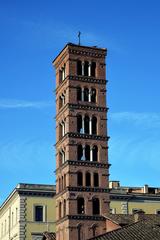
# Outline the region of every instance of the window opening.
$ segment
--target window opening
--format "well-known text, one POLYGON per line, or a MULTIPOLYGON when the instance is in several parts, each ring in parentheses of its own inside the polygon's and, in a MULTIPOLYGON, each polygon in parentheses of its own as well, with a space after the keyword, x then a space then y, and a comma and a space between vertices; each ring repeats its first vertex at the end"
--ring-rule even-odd
POLYGON ((82 99, 82 91, 81 87, 78 87, 77 90, 77 101, 81 101, 82 99))
POLYGON ((83 176, 82 172, 78 172, 77 175, 77 184, 78 186, 82 186, 83 184, 83 176))
POLYGON ((93 151, 93 161, 97 161, 98 159, 98 147, 97 146, 93 146, 92 153, 93 151))
POLYGON ((85 159, 86 161, 90 161, 90 146, 88 145, 86 145, 85 150, 85 159))
POLYGON ((96 89, 92 88, 91 91, 91 102, 95 103, 96 101, 96 89))
POLYGON ((82 133, 82 117, 83 116, 79 115, 77 117, 77 131, 78 133, 82 133))
POLYGON ((77 202, 78 206, 77 205, 78 210, 77 208, 78 211, 78 214, 84 214, 84 198, 78 198, 77 202))
POLYGON ((42 222, 43 220, 43 206, 35 206, 35 221, 38 222, 42 222))
POLYGON ((98 173, 94 173, 94 187, 98 187, 99 185, 99 177, 98 173))
POLYGON ((89 99, 89 92, 88 88, 84 88, 84 101, 87 101, 88 103, 89 99))
POLYGON ((93 211, 93 215, 99 215, 100 213, 100 208, 99 199, 97 198, 93 198, 92 203, 93 211))
POLYGON ((92 118, 92 134, 97 134, 97 119, 94 115, 92 118))
POLYGON ((87 172, 86 175, 86 186, 91 186, 91 176, 89 172, 87 172))
POLYGON ((94 62, 92 62, 91 67, 91 76, 95 77, 96 63, 94 62))
POLYGON ((85 116, 84 121, 84 130, 85 134, 89 134, 89 116, 85 116))
POLYGON ((77 75, 82 75, 82 62, 78 60, 77 63, 77 75))

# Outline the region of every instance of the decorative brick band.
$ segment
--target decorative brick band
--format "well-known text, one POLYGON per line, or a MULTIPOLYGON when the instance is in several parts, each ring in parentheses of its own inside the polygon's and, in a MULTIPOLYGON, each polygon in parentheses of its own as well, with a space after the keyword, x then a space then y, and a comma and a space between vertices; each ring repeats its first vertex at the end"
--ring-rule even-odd
POLYGON ((89 187, 67 187, 68 191, 76 191, 81 192, 79 191, 84 192, 98 192, 105 193, 103 192, 108 193, 109 191, 110 190, 106 188, 102 188, 96 187, 98 188, 94 187, 95 188, 89 187))
POLYGON ((71 80, 85 82, 94 83, 101 84, 105 84, 109 81, 104 79, 99 79, 91 77, 85 76, 76 76, 70 75, 68 76, 69 80, 71 80))
POLYGON ((73 160, 67 160, 63 165, 55 170, 55 172, 56 172, 60 171, 68 165, 81 166, 101 168, 106 168, 108 169, 111 165, 112 164, 106 163, 93 162, 89 161, 84 161, 80 160, 82 161, 75 160, 77 161, 73 160))

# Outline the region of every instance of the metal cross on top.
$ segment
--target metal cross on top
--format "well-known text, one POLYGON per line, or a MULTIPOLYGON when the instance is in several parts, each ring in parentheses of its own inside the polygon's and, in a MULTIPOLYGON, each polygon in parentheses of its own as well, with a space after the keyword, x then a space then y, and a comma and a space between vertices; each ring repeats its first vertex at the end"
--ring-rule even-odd
POLYGON ((81 43, 81 32, 79 30, 78 34, 79 42, 79 46, 81 43))

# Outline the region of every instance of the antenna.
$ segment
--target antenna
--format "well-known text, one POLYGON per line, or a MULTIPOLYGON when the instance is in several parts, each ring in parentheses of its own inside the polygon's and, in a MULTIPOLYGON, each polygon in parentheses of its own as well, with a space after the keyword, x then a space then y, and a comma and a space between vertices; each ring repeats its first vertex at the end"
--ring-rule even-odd
POLYGON ((81 45, 81 32, 79 30, 78 35, 79 43, 77 44, 81 45))

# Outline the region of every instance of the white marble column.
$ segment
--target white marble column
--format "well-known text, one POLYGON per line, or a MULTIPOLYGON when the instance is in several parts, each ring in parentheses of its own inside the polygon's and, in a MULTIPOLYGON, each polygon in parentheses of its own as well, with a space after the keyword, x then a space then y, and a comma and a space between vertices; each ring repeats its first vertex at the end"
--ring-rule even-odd
POLYGON ((83 152, 82 159, 81 160, 85 161, 85 145, 82 145, 83 152))
POLYGON ((84 135, 85 131, 85 117, 86 116, 82 115, 82 132, 84 135))
POLYGON ((91 97, 92 91, 93 90, 89 89, 89 98, 88 99, 90 103, 91 101, 91 97))
POLYGON ((93 161, 93 147, 91 145, 90 150, 90 161, 93 161))
POLYGON ((82 76, 84 76, 84 67, 85 63, 86 62, 82 61, 82 76))
POLYGON ((91 136, 92 132, 92 117, 90 117, 89 120, 89 133, 91 136))
POLYGON ((89 61, 88 70, 88 76, 91 76, 91 63, 92 65, 91 61, 89 61))
POLYGON ((84 88, 82 86, 81 95, 81 101, 84 101, 84 88))

